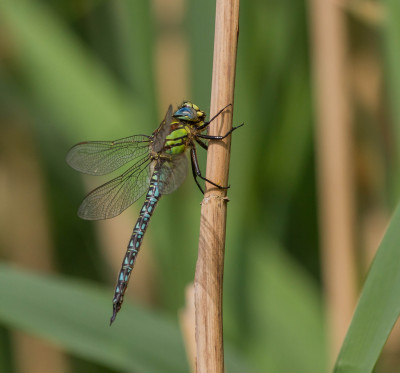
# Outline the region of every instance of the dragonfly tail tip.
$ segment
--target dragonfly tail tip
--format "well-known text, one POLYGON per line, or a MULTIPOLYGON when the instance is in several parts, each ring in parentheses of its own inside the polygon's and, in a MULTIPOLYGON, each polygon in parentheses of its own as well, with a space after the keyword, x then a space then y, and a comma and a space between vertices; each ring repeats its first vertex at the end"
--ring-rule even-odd
POLYGON ((111 326, 113 322, 114 322, 116 317, 116 313, 114 311, 113 314, 110 320, 110 326, 111 326))

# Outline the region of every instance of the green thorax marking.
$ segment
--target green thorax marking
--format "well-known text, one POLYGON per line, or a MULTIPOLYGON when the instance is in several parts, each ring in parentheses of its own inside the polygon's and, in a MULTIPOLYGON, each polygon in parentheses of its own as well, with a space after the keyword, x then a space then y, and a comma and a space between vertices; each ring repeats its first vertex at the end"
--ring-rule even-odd
POLYGON ((172 130, 170 134, 166 137, 165 148, 166 153, 169 154, 174 155, 183 153, 186 150, 187 138, 190 132, 190 129, 179 121, 174 121, 171 125, 172 130))

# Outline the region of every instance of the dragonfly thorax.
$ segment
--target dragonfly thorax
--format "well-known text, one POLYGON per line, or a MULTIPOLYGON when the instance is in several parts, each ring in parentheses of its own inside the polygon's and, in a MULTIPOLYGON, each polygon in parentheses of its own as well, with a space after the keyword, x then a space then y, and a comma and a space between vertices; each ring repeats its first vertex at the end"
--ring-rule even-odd
POLYGON ((166 138, 165 147, 165 152, 168 154, 174 155, 183 153, 186 149, 188 136, 191 130, 186 126, 180 123, 179 123, 166 138))

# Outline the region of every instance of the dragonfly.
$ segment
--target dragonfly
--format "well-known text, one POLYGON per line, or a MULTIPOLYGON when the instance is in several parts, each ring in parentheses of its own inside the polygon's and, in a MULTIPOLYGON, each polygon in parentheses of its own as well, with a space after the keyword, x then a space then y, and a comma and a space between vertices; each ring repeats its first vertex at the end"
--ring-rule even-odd
POLYGON ((133 164, 120 175, 93 190, 85 197, 78 210, 78 216, 87 220, 99 220, 112 218, 120 214, 135 202, 147 191, 145 199, 137 221, 132 232, 117 280, 113 300, 113 311, 110 321, 110 326, 114 321, 122 306, 126 289, 146 230, 157 203, 162 195, 172 193, 182 184, 186 177, 188 166, 186 152, 189 150, 193 177, 200 190, 204 195, 204 191, 198 179, 205 181, 219 189, 226 189, 230 186, 222 186, 204 177, 200 170, 196 149, 196 143, 207 151, 209 140, 221 141, 242 125, 234 127, 222 136, 212 136, 204 133, 215 118, 232 104, 227 105, 208 121, 206 121, 206 113, 193 103, 185 100, 174 113, 171 104, 164 118, 159 126, 150 136, 144 135, 136 135, 112 141, 90 141, 78 143, 69 150, 66 160, 70 166, 81 173, 98 176, 108 174, 133 161, 133 164))

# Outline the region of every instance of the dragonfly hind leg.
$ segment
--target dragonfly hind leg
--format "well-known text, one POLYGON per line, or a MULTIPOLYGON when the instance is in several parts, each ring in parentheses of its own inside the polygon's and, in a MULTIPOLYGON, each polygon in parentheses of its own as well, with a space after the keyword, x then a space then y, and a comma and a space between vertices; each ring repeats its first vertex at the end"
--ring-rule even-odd
POLYGON ((198 177, 207 182, 213 185, 219 189, 227 189, 231 187, 229 186, 222 186, 213 182, 210 180, 202 176, 198 163, 196 149, 194 146, 191 149, 191 157, 192 173, 195 181, 201 192, 204 194, 204 190, 203 189, 200 185, 197 179, 197 177, 198 177))
POLYGON ((196 137, 195 140, 203 149, 208 150, 208 144, 205 143, 201 140, 196 137))

